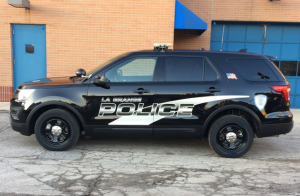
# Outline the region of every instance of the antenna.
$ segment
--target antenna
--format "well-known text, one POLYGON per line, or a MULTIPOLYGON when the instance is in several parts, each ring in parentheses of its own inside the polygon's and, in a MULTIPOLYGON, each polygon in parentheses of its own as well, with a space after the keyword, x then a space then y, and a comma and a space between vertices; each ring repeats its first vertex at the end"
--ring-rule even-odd
POLYGON ((242 49, 237 52, 245 52, 246 54, 247 50, 248 49, 242 49))

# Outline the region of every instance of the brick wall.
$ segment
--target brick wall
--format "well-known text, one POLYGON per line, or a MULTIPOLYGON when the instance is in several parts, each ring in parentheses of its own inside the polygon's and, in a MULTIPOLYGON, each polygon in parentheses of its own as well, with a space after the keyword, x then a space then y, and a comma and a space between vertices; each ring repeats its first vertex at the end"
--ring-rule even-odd
POLYGON ((104 0, 99 0, 95 1, 89 0, 30 0, 31 6, 30 11, 25 9, 17 8, 8 5, 6 0, 0 1, 0 47, 0 102, 9 100, 12 95, 13 77, 11 40, 11 23, 32 24, 46 24, 47 70, 47 77, 70 75, 74 75, 76 70, 80 68, 88 70, 105 61, 121 53, 134 50, 152 49, 152 43, 173 43, 174 33, 174 20, 175 0, 112 0, 108 1, 104 0), (9 92, 7 96, 7 88, 9 92))
POLYGON ((178 0, 189 9, 196 14, 208 24, 208 28, 201 36, 189 35, 185 35, 185 32, 181 30, 176 30, 174 37, 174 49, 197 49, 204 48, 208 51, 210 47, 211 25, 211 20, 228 21, 257 21, 280 22, 300 22, 300 0, 285 0, 270 2, 267 0, 178 0))

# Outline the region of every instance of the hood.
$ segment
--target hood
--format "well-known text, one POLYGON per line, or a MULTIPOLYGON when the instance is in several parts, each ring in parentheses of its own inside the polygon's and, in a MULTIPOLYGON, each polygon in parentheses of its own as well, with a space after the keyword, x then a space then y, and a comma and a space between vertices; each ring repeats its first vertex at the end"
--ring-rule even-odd
POLYGON ((71 77, 54 77, 52 78, 44 78, 31 81, 26 82, 21 85, 22 86, 29 86, 27 87, 34 86, 54 86, 52 85, 66 87, 75 83, 69 78, 71 77))

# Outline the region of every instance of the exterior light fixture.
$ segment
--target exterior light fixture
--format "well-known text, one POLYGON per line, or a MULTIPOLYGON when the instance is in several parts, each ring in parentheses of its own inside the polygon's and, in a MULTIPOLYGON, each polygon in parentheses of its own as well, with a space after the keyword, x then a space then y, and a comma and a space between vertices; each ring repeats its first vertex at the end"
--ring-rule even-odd
POLYGON ((12 6, 17 8, 21 8, 30 9, 30 1, 26 0, 7 0, 7 3, 12 6))

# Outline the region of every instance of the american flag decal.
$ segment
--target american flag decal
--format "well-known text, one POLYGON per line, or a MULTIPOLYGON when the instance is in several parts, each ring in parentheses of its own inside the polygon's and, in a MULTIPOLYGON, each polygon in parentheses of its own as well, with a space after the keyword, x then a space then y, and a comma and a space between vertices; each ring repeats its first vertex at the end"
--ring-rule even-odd
POLYGON ((237 80, 238 79, 234 73, 226 73, 228 79, 236 79, 237 80))

